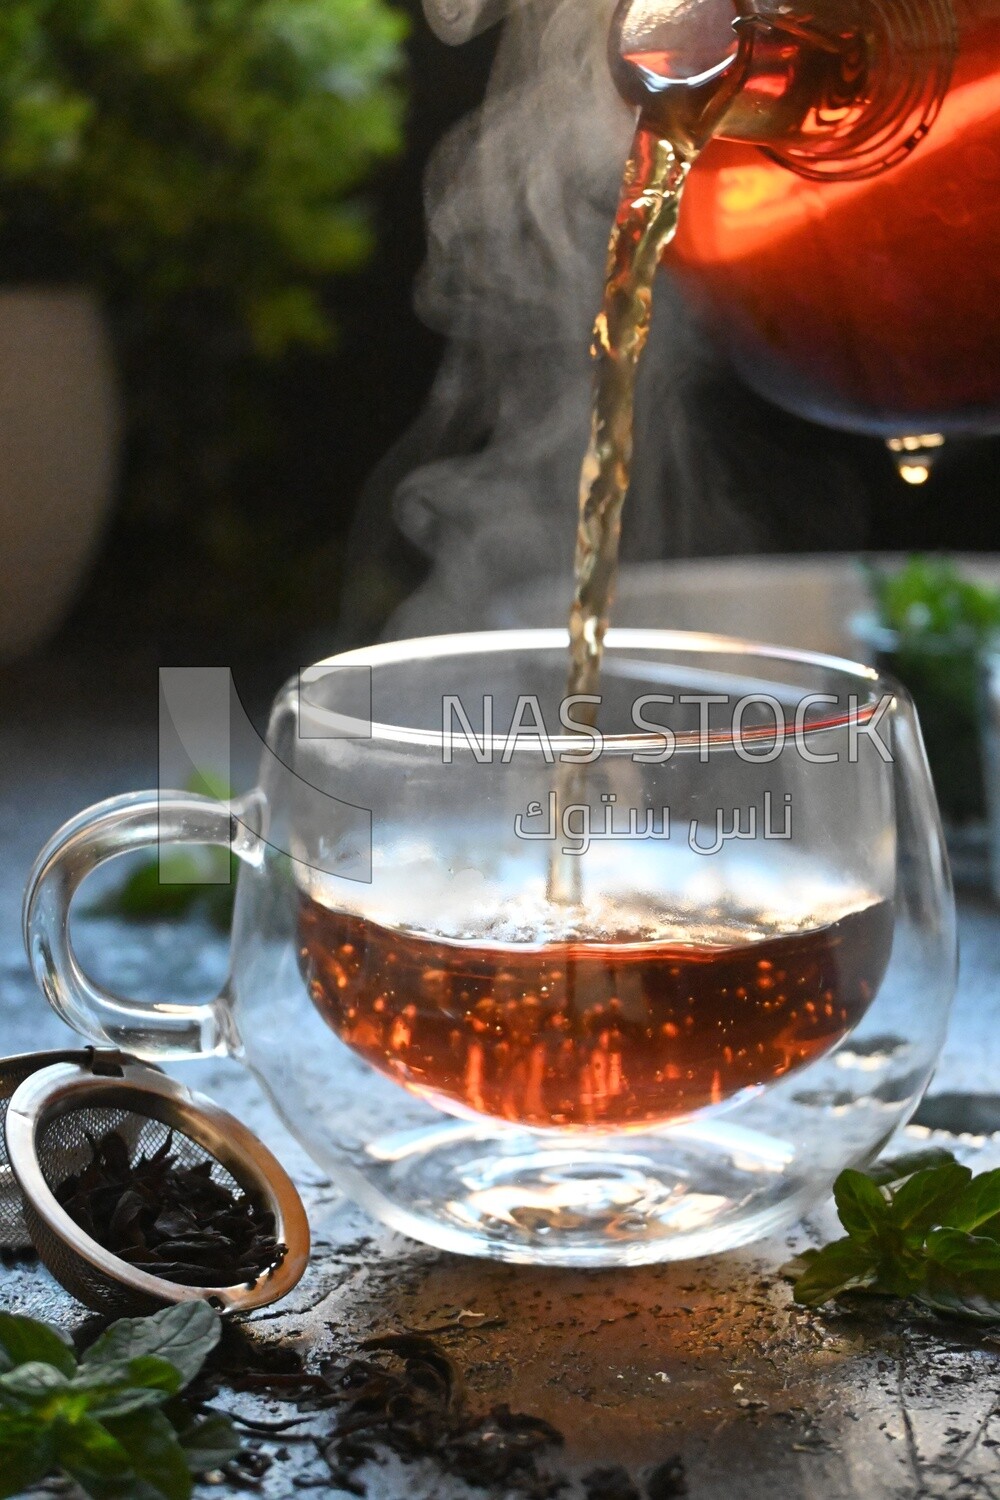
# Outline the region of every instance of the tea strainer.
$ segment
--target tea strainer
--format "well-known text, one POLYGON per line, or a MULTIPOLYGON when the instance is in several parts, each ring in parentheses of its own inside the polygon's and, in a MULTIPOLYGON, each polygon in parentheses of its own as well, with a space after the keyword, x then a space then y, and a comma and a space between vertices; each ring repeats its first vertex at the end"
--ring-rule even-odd
POLYGON ((210 1101, 156 1070, 117 1052, 92 1051, 88 1054, 68 1054, 59 1062, 30 1071, 7 1102, 5 1126, 7 1157, 22 1198, 23 1221, 42 1262, 69 1293, 94 1310, 113 1315, 143 1315, 176 1302, 203 1298, 224 1312, 247 1312, 280 1299, 298 1283, 307 1265, 310 1245, 308 1222, 298 1191, 274 1156, 244 1125, 210 1101), (161 1278, 113 1254, 82 1229, 56 1199, 58 1186, 92 1156, 94 1140, 116 1131, 129 1145, 133 1156, 151 1156, 168 1142, 172 1157, 182 1169, 211 1164, 210 1179, 232 1192, 238 1191, 262 1203, 274 1218, 274 1236, 284 1250, 280 1258, 251 1282, 227 1286, 192 1286, 161 1278))
MULTIPOLYGON (((94 1049, 81 1050, 77 1049, 22 1054, 0 1059, 0 1251, 18 1252, 31 1249, 32 1241, 24 1220, 21 1195, 7 1156, 4 1135, 4 1125, 10 1098, 27 1077, 43 1068, 59 1063, 87 1064, 94 1049)), ((66 1173, 74 1169, 75 1163, 65 1162, 66 1173)))

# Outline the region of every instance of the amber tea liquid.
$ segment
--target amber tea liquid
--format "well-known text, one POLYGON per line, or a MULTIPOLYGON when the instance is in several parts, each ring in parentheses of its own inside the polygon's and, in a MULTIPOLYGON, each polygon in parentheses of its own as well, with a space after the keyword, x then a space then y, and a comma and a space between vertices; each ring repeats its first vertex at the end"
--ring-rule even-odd
POLYGON ((889 960, 893 926, 891 903, 875 901, 811 929, 747 939, 746 928, 704 928, 683 939, 630 942, 627 935, 609 942, 562 941, 520 945, 452 940, 408 933, 327 907, 303 894, 298 915, 301 968, 316 1008, 341 1039, 382 1073, 439 1106, 539 1127, 604 1128, 660 1124, 724 1100, 750 1086, 767 1084, 829 1051, 859 1021, 874 997, 889 960))

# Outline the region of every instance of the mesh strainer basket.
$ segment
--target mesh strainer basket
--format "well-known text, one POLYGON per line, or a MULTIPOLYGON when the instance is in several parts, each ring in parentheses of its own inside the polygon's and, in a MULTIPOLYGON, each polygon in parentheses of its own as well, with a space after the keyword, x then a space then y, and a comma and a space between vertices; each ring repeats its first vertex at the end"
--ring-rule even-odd
POLYGON ((245 1312, 268 1304, 287 1294, 301 1278, 309 1256, 309 1227, 298 1192, 277 1160, 246 1127, 211 1102, 155 1070, 113 1055, 97 1053, 93 1059, 61 1062, 30 1073, 9 1100, 5 1125, 8 1159, 23 1198, 24 1221, 40 1258, 52 1274, 74 1297, 96 1311, 117 1315, 143 1315, 179 1301, 207 1299, 222 1311, 245 1312), (131 1143, 133 1156, 153 1153, 172 1135, 171 1151, 180 1166, 193 1167, 210 1160, 212 1179, 260 1200, 274 1216, 276 1240, 286 1248, 280 1260, 251 1283, 223 1287, 184 1285, 158 1277, 125 1261, 93 1240, 56 1200, 55 1188, 91 1156, 92 1142, 113 1129, 131 1143))
MULTIPOLYGON (((0 1251, 14 1252, 29 1249, 32 1243, 23 1215, 21 1193, 7 1157, 4 1135, 4 1124, 10 1099, 18 1087, 34 1072, 57 1063, 87 1064, 94 1049, 28 1053, 0 1059, 0 1251)), ((73 1171, 73 1165, 66 1163, 66 1172, 73 1171)))

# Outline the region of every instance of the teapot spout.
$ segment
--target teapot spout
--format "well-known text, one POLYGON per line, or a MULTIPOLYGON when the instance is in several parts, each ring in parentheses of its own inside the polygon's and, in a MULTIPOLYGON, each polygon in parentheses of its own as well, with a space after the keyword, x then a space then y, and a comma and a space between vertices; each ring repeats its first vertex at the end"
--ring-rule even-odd
POLYGON ((907 155, 929 130, 948 87, 957 43, 951 0, 867 0, 727 0, 620 0, 611 25, 608 60, 620 94, 640 109, 646 123, 693 156, 714 136, 758 145, 800 175, 823 179, 866 177, 887 169, 907 155))
POLYGON ((731 0, 621 0, 613 16, 609 41, 609 62, 614 82, 625 101, 639 108, 646 124, 690 155, 695 155, 719 129, 727 110, 746 80, 750 52, 735 26, 739 16, 731 0))

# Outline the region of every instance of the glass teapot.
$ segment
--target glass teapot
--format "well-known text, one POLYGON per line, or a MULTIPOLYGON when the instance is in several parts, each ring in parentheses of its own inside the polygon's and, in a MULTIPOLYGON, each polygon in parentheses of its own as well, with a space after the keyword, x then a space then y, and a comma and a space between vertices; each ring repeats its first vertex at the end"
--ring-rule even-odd
POLYGON ((921 483, 946 435, 996 432, 1000 427, 1000 9, 998 0, 803 0, 621 0, 611 28, 610 65, 620 92, 641 110, 641 123, 701 151, 689 177, 677 235, 665 258, 690 302, 750 386, 790 411, 823 423, 885 437, 904 479, 921 483))

